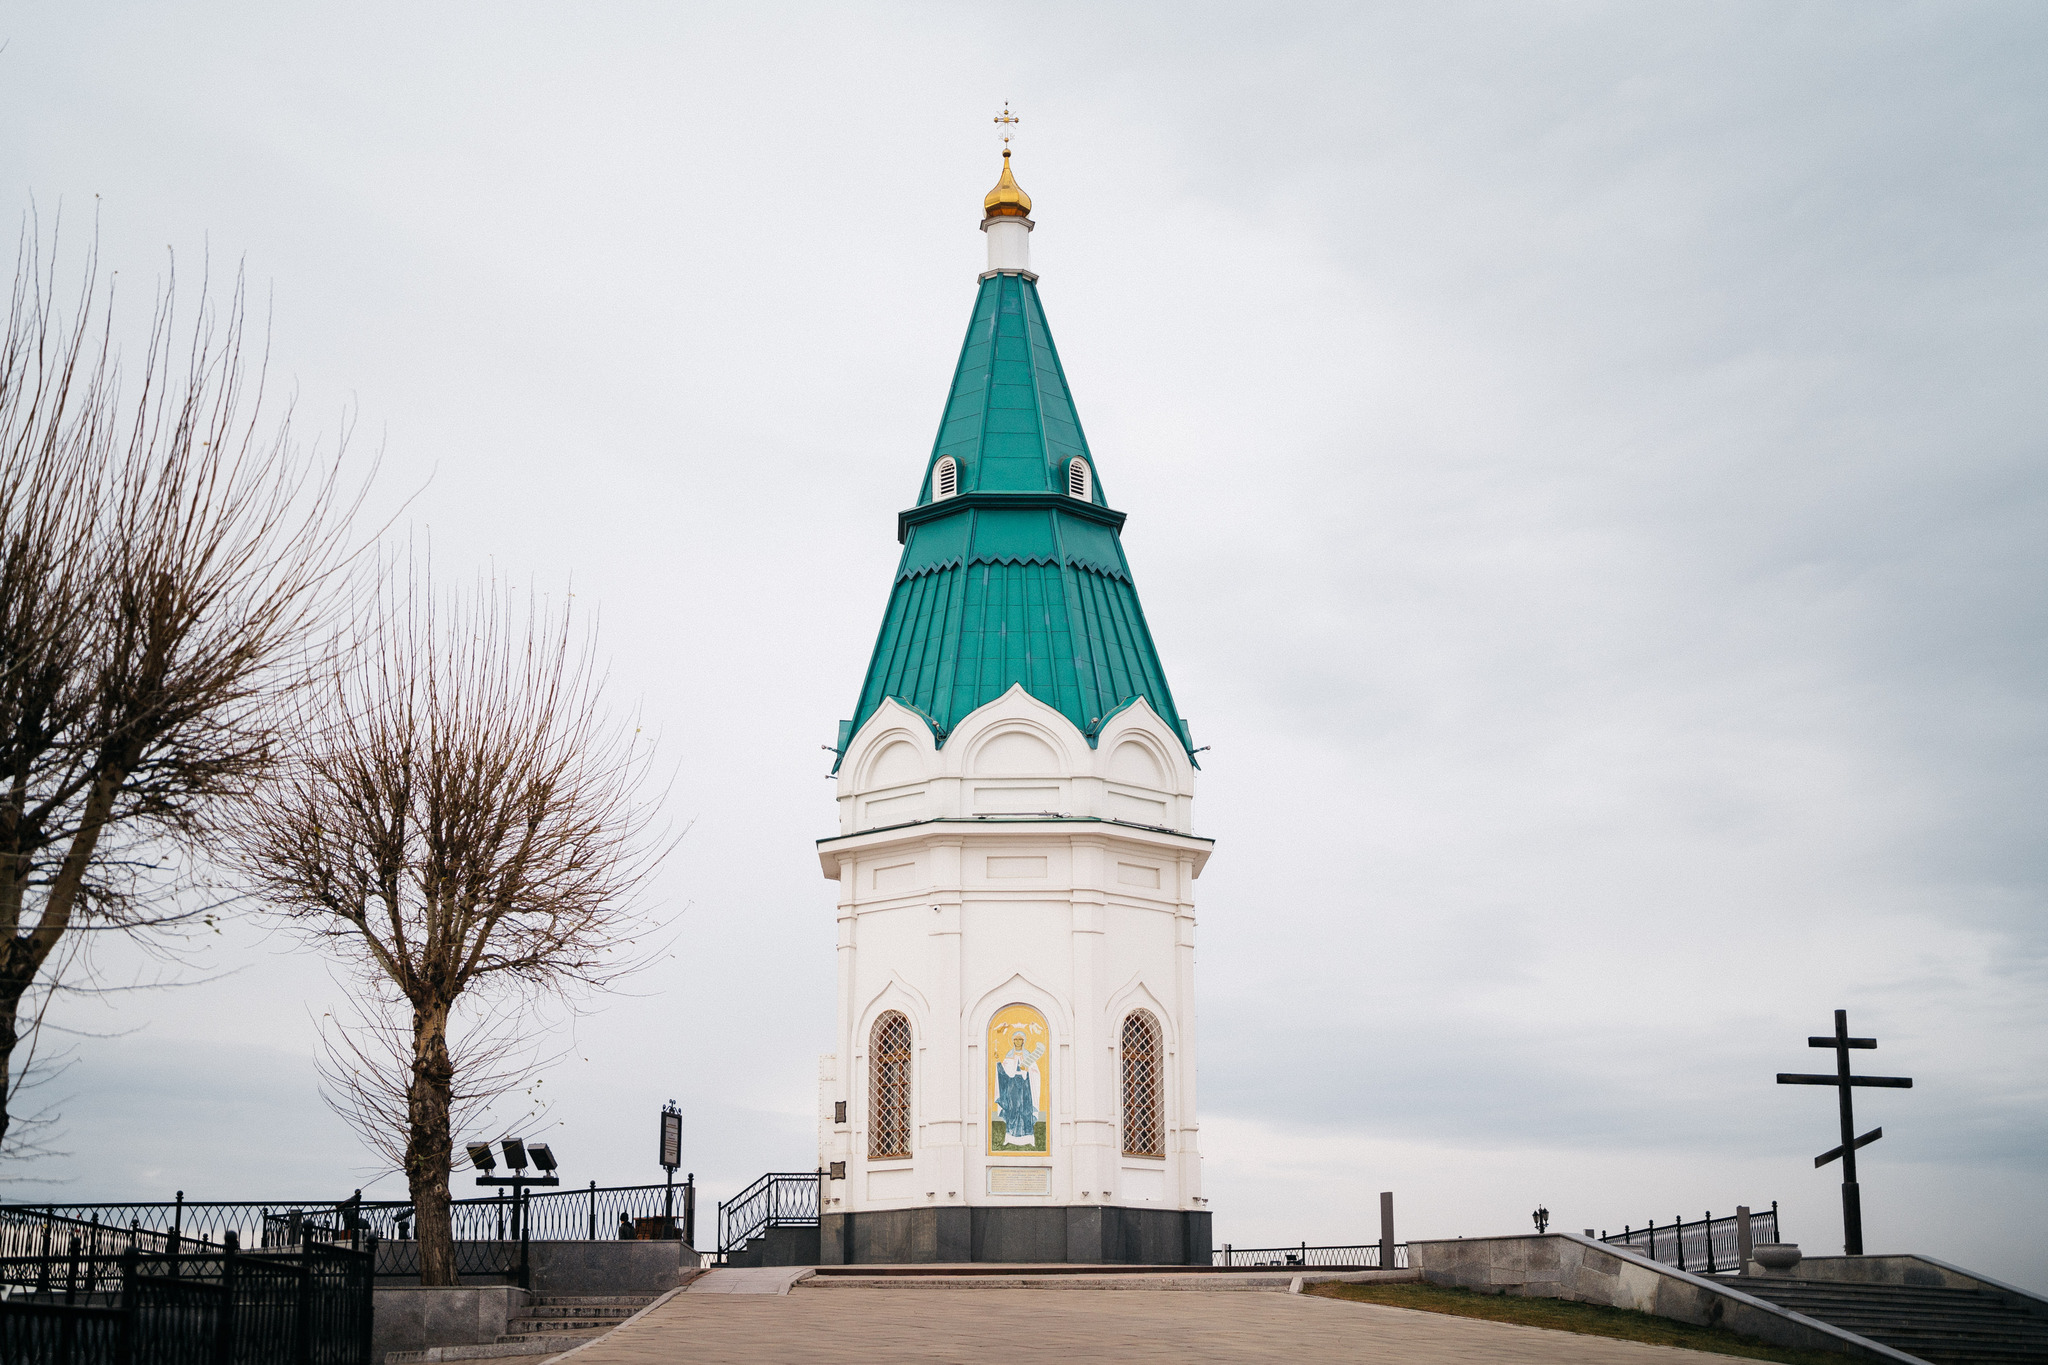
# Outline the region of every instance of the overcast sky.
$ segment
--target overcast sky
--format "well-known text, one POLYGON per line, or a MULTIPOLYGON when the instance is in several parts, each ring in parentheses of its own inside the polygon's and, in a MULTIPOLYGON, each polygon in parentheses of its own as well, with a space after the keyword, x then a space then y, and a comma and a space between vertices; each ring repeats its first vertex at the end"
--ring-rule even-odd
MULTIPOLYGON (((1376 1191, 1397 1190, 1404 1237, 1518 1231, 1540 1200, 1573 1230, 1782 1202, 1787 1236, 1820 1253, 1840 1248, 1832 1102, 1771 1077, 1826 1064, 1803 1044, 1840 1007, 1882 1046, 1858 1063, 1916 1086, 1860 1096, 1867 1240, 2048 1289, 2047 798, 2048 8, 2021 3, 746 6, 75 4, 0 7, 0 203, 63 216, 76 249, 94 212, 132 324, 167 266, 246 262, 303 426, 383 454, 377 507, 430 534, 439 565, 484 567, 599 611, 614 699, 641 708, 677 772, 668 812, 690 832, 656 888, 673 954, 579 1022, 541 1087, 570 1180, 655 1180, 655 1111, 675 1096, 708 1207, 760 1172, 812 1164, 816 1054, 830 1044, 835 900, 811 844, 837 828, 820 747, 852 710, 983 262, 978 203, 999 169, 992 115, 1012 100, 1042 296, 1170 678, 1204 753, 1196 826, 1219 843, 1199 890, 1203 1147, 1219 1242, 1345 1242, 1376 1236, 1376 1191)), ((365 1149, 322 1106, 310 1062, 316 1021, 341 995, 315 955, 237 923, 191 969, 217 978, 75 1014, 97 1031, 64 1081, 67 1149, 19 1197, 338 1197, 377 1174, 365 1149)))

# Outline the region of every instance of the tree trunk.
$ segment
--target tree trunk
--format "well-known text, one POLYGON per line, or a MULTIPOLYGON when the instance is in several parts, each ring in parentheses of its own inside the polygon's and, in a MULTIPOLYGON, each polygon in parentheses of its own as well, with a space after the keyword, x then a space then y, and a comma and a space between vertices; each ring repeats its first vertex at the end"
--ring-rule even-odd
POLYGON ((447 1007, 415 1007, 412 1074, 408 1090, 408 1132, 404 1167, 414 1208, 422 1286, 452 1286, 458 1282, 451 1219, 449 1180, 452 1143, 450 1129, 453 1071, 447 1045, 447 1007))
POLYGON ((0 1156, 5 1154, 5 1139, 11 1125, 11 1105, 9 1100, 14 1081, 13 1054, 19 1041, 18 1011, 27 982, 17 986, 8 972, 9 979, 0 980, 0 1156))

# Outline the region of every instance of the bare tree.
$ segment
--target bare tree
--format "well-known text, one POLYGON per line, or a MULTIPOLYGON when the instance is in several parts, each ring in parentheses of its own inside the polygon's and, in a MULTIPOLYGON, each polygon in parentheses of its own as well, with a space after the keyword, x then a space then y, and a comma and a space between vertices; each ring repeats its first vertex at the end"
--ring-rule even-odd
MULTIPOLYGON (((410 1115, 414 1057, 412 1006, 384 978, 364 976, 354 983, 358 992, 341 1011, 322 1018, 318 1067, 325 1103, 360 1135, 373 1154, 390 1170, 404 1171, 411 1129, 410 1115)), ((548 1062, 530 1031, 534 1022, 518 1007, 529 1002, 501 993, 473 993, 451 1009, 448 1033, 450 1168, 468 1163, 453 1159, 452 1138, 481 1124, 501 1100, 526 1083, 531 1102, 518 1117, 497 1119, 492 1125, 504 1132, 539 1119, 547 1107, 537 1101, 538 1071, 548 1062)))
POLYGON ((188 332, 175 325, 175 278, 162 289, 128 393, 112 340, 112 289, 100 289, 96 251, 88 254, 73 308, 59 311, 55 245, 45 266, 39 226, 25 224, 0 352, 0 1143, 29 1068, 15 1065, 15 1052, 34 1031, 83 935, 109 931, 157 941, 214 908, 185 894, 177 858, 212 844, 221 799, 244 791, 274 753, 268 698, 305 680, 328 575, 346 558, 344 538, 362 495, 338 496, 340 450, 324 460, 299 453, 288 413, 264 413, 261 365, 245 367, 244 293, 239 275, 225 309, 203 299, 188 332))
POLYGON ((568 608, 550 610, 493 581, 442 599, 420 560, 407 559, 367 594, 358 635, 332 679, 292 708, 287 760, 248 806, 240 827, 240 860, 256 897, 354 968, 367 999, 395 996, 404 1009, 402 1098, 377 1075, 389 1036, 370 1031, 339 1063, 351 1072, 329 1102, 357 1119, 373 1147, 398 1148, 417 1218, 422 1284, 455 1283, 449 1185, 454 1137, 451 1112, 515 1078, 502 1050, 487 1047, 465 1062, 449 1043, 455 1012, 601 989, 640 963, 638 888, 672 844, 651 828, 655 802, 644 798, 647 752, 633 727, 607 716, 591 660, 592 635, 572 630, 568 608))

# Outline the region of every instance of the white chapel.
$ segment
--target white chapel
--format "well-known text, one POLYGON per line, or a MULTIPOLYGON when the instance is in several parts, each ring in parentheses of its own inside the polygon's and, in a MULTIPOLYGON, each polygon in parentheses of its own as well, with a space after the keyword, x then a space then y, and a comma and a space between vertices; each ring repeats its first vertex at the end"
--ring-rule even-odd
POLYGON ((1013 177, 1006 148, 1000 181, 983 202, 988 260, 916 503, 897 518, 903 552, 855 713, 835 744, 839 832, 817 842, 823 874, 837 883, 838 977, 834 1048, 820 1063, 820 1258, 827 1263, 991 1261, 1209 1263, 1211 1222, 1202 1190, 1197 1118, 1194 887, 1212 847, 1193 832, 1194 744, 1174 703, 1119 540, 1125 513, 1113 509, 1083 433, 1030 267, 1031 201, 1013 177))

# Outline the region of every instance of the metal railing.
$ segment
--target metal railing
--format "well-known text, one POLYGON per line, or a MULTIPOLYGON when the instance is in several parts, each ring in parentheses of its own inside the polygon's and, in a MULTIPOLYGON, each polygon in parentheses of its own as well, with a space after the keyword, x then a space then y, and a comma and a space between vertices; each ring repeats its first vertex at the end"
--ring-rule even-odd
MULTIPOLYGON (((311 1229, 320 1240, 339 1243, 364 1233, 397 1240, 411 1240, 413 1205, 405 1200, 365 1200, 359 1195, 340 1201, 187 1201, 180 1192, 175 1201, 50 1204, 0 1204, 0 1256, 41 1254, 49 1239, 77 1231, 114 1250, 168 1251, 174 1241, 180 1249, 220 1248, 231 1231, 244 1246, 299 1245, 301 1230, 311 1229)), ((667 1216, 689 1240, 696 1196, 693 1180, 679 1184, 588 1188, 529 1193, 530 1237, 539 1240, 606 1240, 619 1236, 621 1219, 631 1225, 667 1216)), ((458 1241, 516 1240, 520 1232, 518 1211, 509 1194, 451 1200, 453 1232, 458 1241)))
POLYGON ((346 1241, 351 1201, 198 1202, 184 1200, 182 1190, 174 1201, 22 1205, 0 1204, 0 1257, 48 1255, 73 1233, 81 1236, 90 1250, 113 1252, 134 1249, 150 1255, 224 1248, 230 1233, 244 1247, 299 1246, 301 1229, 313 1229, 322 1241, 346 1241))
MULTIPOLYGON (((1709 1212, 1700 1220, 1688 1222, 1677 1216, 1671 1225, 1649 1224, 1640 1228, 1626 1227, 1622 1234, 1602 1234, 1601 1242, 1622 1247, 1678 1269, 1707 1274, 1735 1273, 1740 1271, 1738 1216, 1715 1217, 1709 1212)), ((1750 1213, 1751 1245, 1782 1241, 1777 1201, 1773 1201, 1769 1209, 1750 1213)))
POLYGON ((587 1189, 530 1193, 531 1237, 536 1240, 598 1240, 639 1237, 644 1230, 658 1239, 679 1239, 694 1246, 696 1193, 693 1176, 680 1184, 598 1188, 593 1181, 587 1189))
MULTIPOLYGON (((408 1201, 363 1199, 359 1193, 343 1201, 187 1201, 181 1190, 173 1201, 78 1204, 0 1205, 0 1259, 46 1257, 62 1253, 75 1236, 84 1255, 106 1257, 132 1250, 147 1254, 220 1251, 231 1238, 246 1248, 299 1248, 308 1238, 325 1245, 375 1249, 375 1275, 386 1280, 418 1277, 415 1207, 408 1201)), ((523 1205, 506 1193, 451 1201, 457 1276, 519 1279, 526 1260, 520 1249, 527 1240, 678 1239, 694 1246, 696 1192, 693 1178, 679 1184, 574 1189, 527 1193, 523 1205)))
POLYGON ((96 1256, 116 1255, 129 1249, 157 1255, 170 1250, 170 1234, 142 1226, 139 1219, 120 1224, 104 1220, 96 1214, 85 1219, 57 1212, 54 1208, 25 1208, 18 1206, 0 1206, 0 1258, 13 1259, 63 1255, 72 1238, 78 1238, 84 1254, 96 1256))
POLYGON ((1397 1243, 1394 1247, 1394 1266, 1381 1266, 1381 1248, 1378 1243, 1343 1246, 1314 1246, 1304 1243, 1288 1246, 1260 1248, 1237 1248, 1227 1242, 1223 1247, 1212 1252, 1212 1264, 1221 1267, 1254 1268, 1283 1268, 1292 1266, 1360 1270, 1390 1268, 1407 1269, 1407 1243, 1397 1243))
POLYGON ((797 1173, 766 1173, 730 1201, 721 1202, 718 1209, 718 1252, 721 1260, 734 1251, 743 1249, 748 1241, 777 1226, 817 1226, 820 1222, 820 1171, 797 1173))
POLYGON ((220 1250, 196 1253, 95 1255, 83 1250, 83 1237, 72 1235, 59 1255, 0 1258, 0 1276, 10 1288, 0 1303, 0 1359, 13 1365, 209 1365, 224 1361, 269 1365, 371 1365, 371 1254, 325 1246, 309 1235, 298 1248, 243 1252, 231 1241, 220 1250))
POLYGON ((0 1300, 0 1359, 17 1365, 110 1365, 121 1361, 123 1313, 116 1307, 17 1300, 0 1300))

